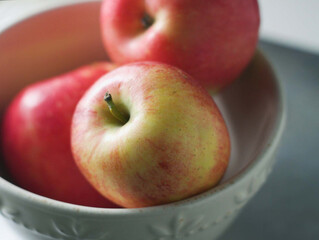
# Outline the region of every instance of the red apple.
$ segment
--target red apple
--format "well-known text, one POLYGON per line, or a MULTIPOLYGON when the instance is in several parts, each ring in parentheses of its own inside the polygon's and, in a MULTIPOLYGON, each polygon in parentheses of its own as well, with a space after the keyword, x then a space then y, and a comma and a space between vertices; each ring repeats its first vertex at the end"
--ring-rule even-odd
POLYGON ((158 63, 140 62, 121 67, 104 76, 99 80, 87 91, 78 104, 74 113, 71 134, 72 151, 76 162, 83 173, 95 188, 106 197, 119 205, 130 208, 157 205, 183 199, 206 190, 216 185, 223 175, 227 167, 230 151, 230 141, 225 123, 218 109, 210 95, 196 82, 189 75, 174 67, 158 63), (104 94, 108 105, 103 100, 104 94))
POLYGON ((70 140, 70 128, 73 113, 77 103, 87 89, 100 77, 114 68, 114 65, 109 63, 99 63, 97 64, 85 66, 60 76, 36 83, 27 87, 19 93, 9 107, 4 118, 2 140, 2 144, 7 169, 13 180, 17 185, 30 191, 53 199, 75 204, 97 207, 114 207, 115 205, 100 195, 86 180, 82 175, 74 162, 71 151, 70 140))
POLYGON ((204 87, 211 91, 216 91, 232 82, 243 70, 253 56, 258 38, 259 22, 259 10, 257 0, 136 0, 103 0, 100 20, 104 45, 112 60, 117 63, 122 64, 137 61, 157 61, 177 66, 199 80, 204 87))

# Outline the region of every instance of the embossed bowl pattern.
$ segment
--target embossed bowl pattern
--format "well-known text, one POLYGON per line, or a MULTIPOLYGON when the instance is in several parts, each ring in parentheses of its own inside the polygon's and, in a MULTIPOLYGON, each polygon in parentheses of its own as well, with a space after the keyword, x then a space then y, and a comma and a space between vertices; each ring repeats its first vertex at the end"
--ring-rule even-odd
MULTIPOLYGON (((109 240, 206 240, 216 239, 232 222, 246 203, 261 187, 268 177, 275 162, 275 154, 283 132, 286 114, 280 84, 262 53, 258 51, 248 68, 230 87, 213 97, 220 108, 230 132, 232 148, 230 164, 225 175, 218 186, 206 192, 185 200, 161 206, 137 209, 103 209, 78 206, 57 201, 34 194, 18 187, 11 183, 0 165, 0 213, 17 232, 21 233, 24 239, 109 240)), ((0 30, 0 112, 2 117, 5 108, 16 93, 28 84, 72 69, 78 66, 107 58, 104 52, 100 37, 98 19, 100 1, 88 1, 70 2, 57 1, 55 4, 25 13, 5 29, 0 30)))

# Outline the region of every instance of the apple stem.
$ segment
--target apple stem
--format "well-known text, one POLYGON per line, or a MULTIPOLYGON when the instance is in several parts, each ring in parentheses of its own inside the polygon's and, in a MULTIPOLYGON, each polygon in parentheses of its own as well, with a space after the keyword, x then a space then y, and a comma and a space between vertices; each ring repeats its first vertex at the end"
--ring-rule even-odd
POLYGON ((112 115, 122 123, 124 124, 128 122, 129 118, 120 112, 114 103, 112 99, 112 97, 110 93, 106 92, 104 99, 107 104, 110 111, 112 115))

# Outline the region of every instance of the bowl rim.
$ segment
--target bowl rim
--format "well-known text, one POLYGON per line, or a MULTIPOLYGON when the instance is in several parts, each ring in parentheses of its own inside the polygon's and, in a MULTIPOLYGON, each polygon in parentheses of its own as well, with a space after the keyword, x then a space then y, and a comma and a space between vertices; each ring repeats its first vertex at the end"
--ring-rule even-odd
MULTIPOLYGON (((224 191, 233 188, 245 179, 252 174, 253 170, 267 160, 272 153, 274 153, 278 146, 284 130, 286 121, 286 109, 285 94, 282 82, 274 75, 273 81, 278 95, 278 108, 275 121, 274 126, 266 142, 266 146, 245 168, 225 182, 209 190, 195 196, 179 201, 162 205, 140 208, 100 208, 84 206, 68 203, 48 198, 31 192, 21 188, 6 180, 0 176, 0 187, 14 196, 32 205, 36 205, 42 209, 49 208, 59 211, 92 215, 112 215, 112 217, 126 215, 126 216, 145 215, 175 210, 182 208, 203 204, 203 203, 219 196, 224 191)), ((81 0, 79 1, 57 1, 53 4, 43 5, 21 15, 14 20, 10 22, 4 27, 0 28, 0 34, 23 21, 51 11, 70 6, 88 3, 94 3, 101 2, 98 0, 81 0)), ((259 50, 264 57, 268 63, 268 61, 263 52, 259 50)), ((271 72, 274 72, 273 67, 271 72)))

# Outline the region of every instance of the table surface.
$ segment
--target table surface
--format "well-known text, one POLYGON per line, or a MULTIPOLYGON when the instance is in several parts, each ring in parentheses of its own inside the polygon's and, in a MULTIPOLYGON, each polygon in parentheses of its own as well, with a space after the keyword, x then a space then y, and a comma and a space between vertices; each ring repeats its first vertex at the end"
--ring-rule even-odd
MULTIPOLYGON (((284 239, 297 240, 319 239, 319 173, 319 160, 318 146, 319 140, 319 55, 301 51, 265 41, 261 41, 259 46, 271 62, 279 78, 283 83, 288 113, 286 128, 278 153, 277 162, 271 175, 266 183, 253 199, 248 203, 234 223, 221 238, 221 240, 280 240, 284 239)), ((0 239, 11 240, 22 240, 8 226, 0 215, 0 239)), ((0 20, 0 25, 5 22, 0 20)), ((0 19, 2 14, 0 9, 0 19)))

